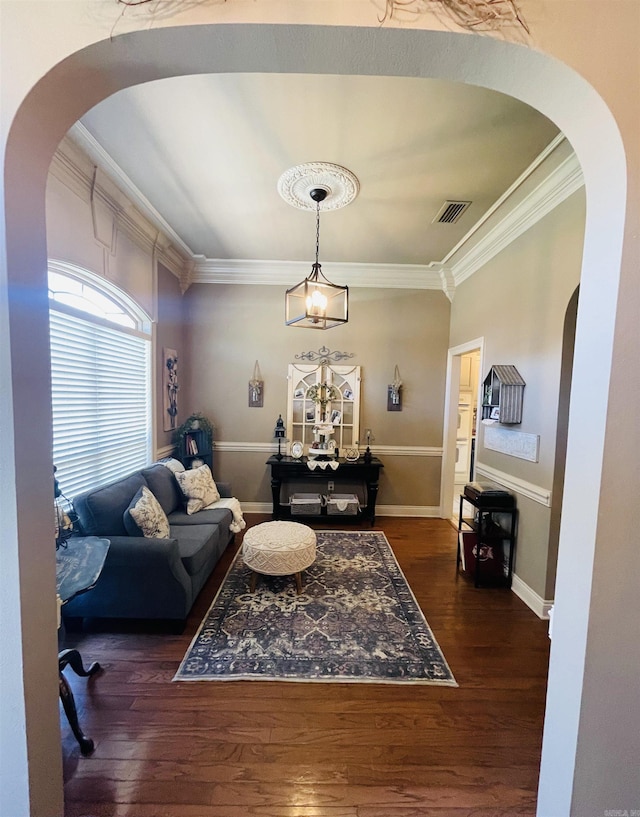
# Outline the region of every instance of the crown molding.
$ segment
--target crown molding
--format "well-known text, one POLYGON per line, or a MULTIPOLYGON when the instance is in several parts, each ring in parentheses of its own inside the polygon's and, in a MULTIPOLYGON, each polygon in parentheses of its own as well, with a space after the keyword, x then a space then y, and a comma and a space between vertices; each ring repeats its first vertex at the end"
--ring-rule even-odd
POLYGON ((69 129, 69 137, 95 162, 99 165, 133 204, 168 237, 178 247, 189 257, 193 256, 193 252, 149 201, 108 153, 79 120, 69 129))
MULTIPOLYGON (((511 204, 512 197, 544 164, 559 147, 570 150, 564 136, 560 133, 538 156, 491 208, 441 261, 420 265, 344 263, 324 262, 324 271, 329 279, 337 282, 346 281, 352 287, 440 290, 452 301, 457 287, 583 185, 584 179, 576 155, 572 152, 543 178, 541 182, 517 204, 511 204), (496 223, 485 235, 476 239, 477 234, 492 218, 496 223)), ((183 292, 193 283, 289 286, 306 276, 310 265, 303 262, 230 259, 211 259, 194 253, 84 126, 78 122, 69 131, 72 142, 97 164, 149 223, 159 230, 163 239, 155 238, 157 257, 179 278, 183 292)), ((51 171, 79 192, 86 194, 87 175, 65 154, 54 159, 51 171)), ((129 219, 120 206, 117 219, 136 236, 140 237, 139 219, 129 219)))
MULTIPOLYGON (((584 185, 584 177, 576 155, 572 153, 555 168, 519 203, 511 207, 503 218, 482 238, 458 261, 451 264, 450 268, 456 287, 458 286, 570 196, 584 185)), ((460 253, 473 236, 467 234, 455 252, 460 253)), ((525 179, 539 166, 541 162, 536 162, 527 169, 525 179)), ((508 199, 515 188, 513 187, 505 195, 503 205, 509 207, 508 199)), ((521 177, 516 186, 521 185, 525 178, 521 177)), ((474 227, 474 233, 480 228, 479 224, 474 227)))
MULTIPOLYGON (((221 284, 290 286, 309 274, 311 264, 306 262, 229 259, 212 259, 196 256, 191 283, 210 283, 221 284)), ((442 290, 442 283, 438 265, 375 264, 323 262, 323 272, 329 280, 338 283, 347 282, 350 287, 442 290)))

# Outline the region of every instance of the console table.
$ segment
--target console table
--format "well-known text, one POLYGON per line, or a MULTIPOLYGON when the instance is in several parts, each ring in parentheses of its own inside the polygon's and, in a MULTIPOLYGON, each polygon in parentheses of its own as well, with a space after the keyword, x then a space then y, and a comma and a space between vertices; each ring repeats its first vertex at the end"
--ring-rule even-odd
MULTIPOLYGON (((71 599, 93 588, 99 577, 105 562, 110 543, 108 539, 91 536, 87 537, 72 537, 56 551, 56 577, 57 591, 63 605, 71 599)), ((64 649, 58 654, 59 670, 59 693, 66 716, 83 755, 91 754, 94 749, 94 741, 84 735, 80 727, 74 697, 62 670, 69 665, 77 675, 84 677, 92 676, 100 670, 100 663, 94 662, 85 670, 80 653, 75 649, 64 649)))
MULTIPOLYGON (((291 518, 290 506, 281 503, 280 499, 282 484, 287 483, 293 484, 311 481, 324 483, 318 486, 319 493, 323 493, 322 488, 330 481, 337 483, 343 488, 345 483, 358 483, 366 488, 366 504, 358 515, 327 517, 326 508, 322 508, 322 519, 347 520, 366 519, 370 520, 372 527, 375 521, 375 509, 377 497, 380 469, 384 467, 382 462, 373 456, 369 461, 362 457, 356 461, 348 461, 342 458, 338 459, 339 467, 335 470, 328 468, 324 470, 318 467, 314 470, 308 469, 306 457, 297 459, 284 455, 280 460, 276 454, 268 459, 266 464, 271 467, 271 483, 273 503, 273 520, 291 518)), ((302 518, 296 514, 296 519, 302 518)), ((308 518, 320 518, 317 516, 308 518)))

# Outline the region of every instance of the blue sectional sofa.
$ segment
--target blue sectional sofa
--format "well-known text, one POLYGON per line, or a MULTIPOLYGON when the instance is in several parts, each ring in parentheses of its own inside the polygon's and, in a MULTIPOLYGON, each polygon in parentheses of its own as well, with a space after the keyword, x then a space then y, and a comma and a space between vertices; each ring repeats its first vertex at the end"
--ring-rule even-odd
MULTIPOLYGON (((136 619, 164 619, 184 622, 198 594, 234 536, 230 528, 233 519, 231 511, 225 508, 204 509, 192 515, 185 513, 185 498, 171 470, 163 464, 158 463, 108 485, 90 490, 74 498, 73 503, 83 534, 108 538, 111 544, 103 570, 94 588, 68 602, 63 608, 64 617, 136 619), (170 526, 170 538, 163 539, 129 535, 124 517, 132 500, 142 486, 147 486, 159 502, 168 518, 170 526)), ((231 496, 229 485, 216 483, 221 497, 231 496)))

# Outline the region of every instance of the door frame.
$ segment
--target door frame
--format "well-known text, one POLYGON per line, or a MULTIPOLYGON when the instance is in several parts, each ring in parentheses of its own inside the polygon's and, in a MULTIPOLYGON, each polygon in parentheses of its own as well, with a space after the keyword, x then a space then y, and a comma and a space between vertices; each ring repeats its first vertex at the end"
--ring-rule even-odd
MULTIPOLYGON (((446 519, 452 518, 453 499, 455 476, 456 448, 457 416, 460 382, 461 360, 462 355, 478 350, 480 354, 478 385, 476 396, 476 408, 479 409, 480 391, 484 361, 484 337, 480 337, 448 349, 445 390, 445 399, 443 425, 443 445, 440 494, 440 517, 446 519)), ((481 417, 478 410, 477 416, 481 417)))

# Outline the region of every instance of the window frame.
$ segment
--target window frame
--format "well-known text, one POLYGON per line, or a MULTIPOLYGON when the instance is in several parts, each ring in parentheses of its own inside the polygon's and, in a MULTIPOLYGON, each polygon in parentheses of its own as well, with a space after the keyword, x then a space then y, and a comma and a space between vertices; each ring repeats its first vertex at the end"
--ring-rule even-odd
MULTIPOLYGON (((54 353, 54 342, 63 350, 65 342, 71 347, 68 353, 73 354, 77 351, 61 329, 54 330, 54 320, 50 319, 50 337, 52 384, 52 453, 62 491, 70 497, 89 489, 110 483, 148 464, 152 460, 153 414, 154 410, 152 361, 153 349, 152 320, 130 295, 95 273, 65 262, 49 261, 48 269, 77 281, 106 297, 137 324, 133 328, 69 305, 49 296, 50 315, 63 320, 65 315, 69 317, 69 336, 86 337, 85 356, 75 372, 89 388, 89 400, 74 403, 79 413, 65 427, 57 402, 64 405, 65 397, 64 387, 56 389, 55 378, 64 378, 64 363, 59 363, 59 355, 54 353), (101 421, 99 405, 93 411, 90 405, 92 393, 99 400, 101 389, 113 386, 113 376, 104 365, 105 359, 97 355, 97 365, 93 376, 87 363, 87 356, 100 347, 100 335, 108 348, 117 349, 117 337, 122 336, 123 355, 133 352, 135 360, 129 373, 138 378, 140 374, 140 361, 143 361, 142 388, 132 392, 130 409, 138 419, 130 438, 134 445, 111 444, 117 435, 117 418, 106 410, 101 421), (86 454, 74 453, 67 448, 67 455, 62 454, 65 432, 71 440, 76 429, 79 441, 85 438, 93 419, 98 427, 102 426, 103 442, 95 451, 96 460, 95 467, 88 468, 86 454), (90 331, 81 332, 81 323, 90 331)), ((127 428, 121 428, 120 440, 127 440, 127 428)), ((72 392, 70 379, 65 386, 72 392)))

